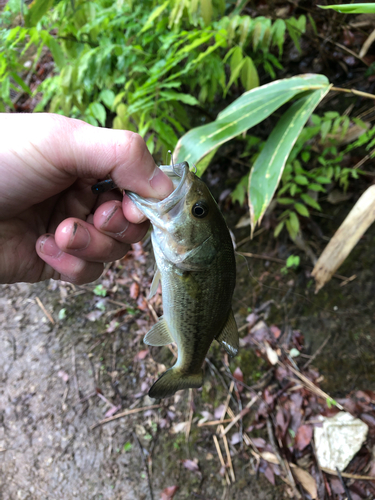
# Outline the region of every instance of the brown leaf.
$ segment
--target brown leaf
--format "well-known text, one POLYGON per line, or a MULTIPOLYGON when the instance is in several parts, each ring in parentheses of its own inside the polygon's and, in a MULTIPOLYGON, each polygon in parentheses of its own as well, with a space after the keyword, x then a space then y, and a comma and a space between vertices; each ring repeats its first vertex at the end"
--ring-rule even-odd
POLYGON ((134 357, 134 361, 139 361, 145 359, 145 358, 149 353, 148 349, 146 349, 138 352, 134 357))
POLYGON ((138 283, 134 281, 131 285, 130 288, 130 297, 135 300, 138 298, 139 294, 139 292, 140 288, 138 283))
POLYGON ((172 500, 175 494, 179 488, 180 487, 176 485, 165 488, 161 493, 161 500, 172 500))
POLYGON ((281 334, 281 329, 274 325, 271 325, 270 328, 270 330, 273 334, 276 340, 277 339, 279 338, 281 334))
POLYGON ((200 470, 199 469, 197 461, 192 460, 188 459, 184 459, 183 461, 182 459, 183 466, 189 470, 192 471, 196 472, 200 470))
POLYGON ((298 450, 302 451, 305 447, 309 445, 311 441, 313 433, 313 429, 312 426, 308 425, 301 425, 298 429, 295 438, 295 446, 296 446, 298 450))
POLYGON ((314 500, 318 498, 317 493, 317 485, 315 479, 306 471, 298 467, 293 465, 295 464, 290 464, 291 466, 292 473, 294 477, 302 486, 311 497, 314 500))
MULTIPOLYGON (((242 382, 244 381, 244 377, 240 367, 236 367, 236 368, 233 373, 233 377, 240 382, 242 382)), ((243 386, 242 384, 238 384, 237 389, 238 387, 238 392, 242 392, 243 388, 243 386)))

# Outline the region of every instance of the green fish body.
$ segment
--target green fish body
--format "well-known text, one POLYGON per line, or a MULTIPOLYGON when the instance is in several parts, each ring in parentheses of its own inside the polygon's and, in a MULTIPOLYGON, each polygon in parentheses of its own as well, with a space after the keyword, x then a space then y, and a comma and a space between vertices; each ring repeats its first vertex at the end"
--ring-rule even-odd
POLYGON ((163 201, 145 199, 133 193, 127 193, 130 198, 150 220, 153 226, 152 241, 157 267, 150 294, 155 293, 160 279, 162 285, 163 307, 163 315, 146 335, 144 340, 146 344, 160 346, 175 342, 178 349, 178 357, 174 366, 161 375, 149 391, 149 396, 158 399, 171 396, 180 389, 201 387, 203 382, 202 365, 213 340, 217 339, 232 357, 238 350, 238 332, 231 305, 236 275, 234 249, 227 225, 215 201, 204 182, 189 170, 189 165, 185 162, 172 167, 166 166, 161 167, 174 182, 175 190, 163 201))

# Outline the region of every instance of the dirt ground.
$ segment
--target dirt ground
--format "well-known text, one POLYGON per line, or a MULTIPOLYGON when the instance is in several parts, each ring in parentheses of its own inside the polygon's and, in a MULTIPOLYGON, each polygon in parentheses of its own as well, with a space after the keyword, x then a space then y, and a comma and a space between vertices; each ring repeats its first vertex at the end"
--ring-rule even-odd
MULTIPOLYGON (((205 411, 212 412, 226 400, 226 390, 208 365, 203 390, 179 394, 156 407, 92 428, 117 406, 119 412, 151 406, 156 403, 145 394, 158 373, 171 364, 172 356, 167 348, 152 348, 149 354, 141 340, 153 321, 152 314, 130 297, 131 283, 136 277, 141 291, 152 275, 151 257, 146 253, 147 258, 140 266, 134 261, 108 272, 100 282, 111 292, 105 297, 93 293, 97 284, 77 288, 66 283, 20 284, 0 287, 0 298, 0 494, 0 499, 141 499, 160 498, 161 490, 172 485, 180 486, 175 499, 282 499, 282 486, 274 488, 262 475, 254 476, 251 453, 231 445, 236 482, 228 488, 220 473, 220 465, 213 441, 214 427, 197 427, 197 422, 205 411), (189 420, 191 414, 191 426, 188 442, 178 426, 189 420), (134 263, 135 272, 129 272, 134 263)), ((357 277, 343 287, 341 280, 332 280, 318 295, 314 295, 308 265, 286 275, 281 272, 282 265, 264 260, 238 258, 238 283, 234 299, 234 309, 238 325, 244 324, 247 313, 269 302, 263 313, 268 322, 278 325, 280 329, 299 328, 306 337, 307 354, 315 353, 328 336, 328 341, 313 362, 324 377, 323 388, 334 397, 340 397, 355 389, 372 389, 375 379, 374 361, 375 325, 375 282, 373 278, 375 231, 373 227, 364 237, 339 273, 357 277)), ((240 365, 249 385, 268 369, 257 361, 253 353, 245 348, 230 366, 240 365)), ((294 249, 281 243, 271 251, 269 237, 265 233, 240 250, 275 255, 284 259, 294 249)), ((210 362, 220 368, 223 356, 219 347, 210 350, 210 362)), ((336 211, 332 226, 337 225, 346 215, 348 207, 336 211)), ((160 315, 160 297, 154 307, 160 315)))

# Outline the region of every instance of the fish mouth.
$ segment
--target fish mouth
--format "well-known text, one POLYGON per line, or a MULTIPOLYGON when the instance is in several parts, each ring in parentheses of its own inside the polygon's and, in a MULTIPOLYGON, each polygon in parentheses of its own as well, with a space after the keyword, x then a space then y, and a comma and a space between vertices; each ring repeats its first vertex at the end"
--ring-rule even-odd
POLYGON ((172 181, 175 187, 171 194, 166 198, 162 200, 158 200, 153 198, 144 198, 135 193, 127 190, 126 193, 133 203, 139 208, 141 212, 153 222, 155 221, 155 217, 159 217, 166 214, 179 203, 186 193, 186 189, 184 189, 189 172, 189 166, 187 162, 183 162, 172 166, 167 166, 163 165, 159 167, 172 181))

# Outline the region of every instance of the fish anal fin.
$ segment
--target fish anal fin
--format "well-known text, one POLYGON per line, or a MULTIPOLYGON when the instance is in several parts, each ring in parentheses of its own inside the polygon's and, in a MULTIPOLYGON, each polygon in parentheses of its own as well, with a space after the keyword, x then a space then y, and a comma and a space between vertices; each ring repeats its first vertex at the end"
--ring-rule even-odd
POLYGON ((151 398, 160 399, 172 396, 179 390, 189 388, 198 388, 202 386, 203 382, 203 372, 195 374, 187 374, 182 372, 177 368, 172 367, 161 375, 161 376, 152 386, 148 394, 151 398))
POLYGON ((167 325, 162 315, 159 320, 147 333, 144 338, 144 343, 153 346, 161 346, 169 344, 174 342, 167 325))
POLYGON ((150 291, 148 296, 148 300, 150 299, 156 294, 161 277, 161 275, 159 270, 155 264, 155 273, 151 284, 150 291))
POLYGON ((228 318, 224 327, 220 334, 215 338, 222 346, 230 356, 234 356, 238 353, 239 345, 239 338, 238 331, 232 309, 228 316, 228 318))

